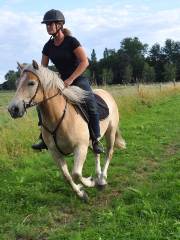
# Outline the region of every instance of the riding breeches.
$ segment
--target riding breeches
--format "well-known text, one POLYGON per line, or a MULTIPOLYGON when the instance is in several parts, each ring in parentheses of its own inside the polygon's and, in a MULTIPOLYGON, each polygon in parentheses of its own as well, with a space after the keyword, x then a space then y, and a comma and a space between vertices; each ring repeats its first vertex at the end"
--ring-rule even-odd
POLYGON ((89 124, 90 134, 93 141, 99 137, 100 137, 99 117, 99 113, 98 113, 96 100, 93 92, 89 83, 89 81, 86 77, 80 76, 82 77, 79 77, 74 81, 72 85, 78 86, 84 90, 89 92, 89 96, 87 100, 86 101, 86 107, 89 117, 89 124))

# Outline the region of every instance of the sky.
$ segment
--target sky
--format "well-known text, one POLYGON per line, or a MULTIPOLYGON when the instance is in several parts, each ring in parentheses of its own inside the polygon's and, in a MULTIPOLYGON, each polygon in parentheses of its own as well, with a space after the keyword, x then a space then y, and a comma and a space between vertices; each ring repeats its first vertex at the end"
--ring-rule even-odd
POLYGON ((138 37, 142 43, 147 43, 149 47, 158 42, 163 46, 165 40, 169 38, 180 42, 180 0, 93 0, 89 1, 81 0, 11 0, 0 0, 0 83, 4 82, 4 76, 10 70, 17 71, 17 61, 21 63, 31 63, 33 58, 40 64, 42 52, 42 48, 49 38, 45 26, 41 23, 44 13, 51 9, 59 9, 64 13, 66 21, 65 27, 71 30, 72 34, 79 40, 86 51, 89 58, 91 55, 92 49, 94 49, 99 60, 102 56, 105 48, 118 50, 123 39, 127 37, 138 37))

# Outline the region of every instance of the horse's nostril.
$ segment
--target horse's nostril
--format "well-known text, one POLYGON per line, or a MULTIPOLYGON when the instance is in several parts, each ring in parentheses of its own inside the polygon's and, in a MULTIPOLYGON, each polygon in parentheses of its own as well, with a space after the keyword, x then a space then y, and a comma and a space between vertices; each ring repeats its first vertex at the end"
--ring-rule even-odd
POLYGON ((14 108, 14 112, 17 113, 19 112, 19 109, 16 105, 14 108))

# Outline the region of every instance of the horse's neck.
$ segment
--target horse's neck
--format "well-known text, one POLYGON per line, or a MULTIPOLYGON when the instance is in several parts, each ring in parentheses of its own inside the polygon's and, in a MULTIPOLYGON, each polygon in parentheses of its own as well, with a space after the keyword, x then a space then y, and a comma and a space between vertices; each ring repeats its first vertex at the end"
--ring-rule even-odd
POLYGON ((50 127, 54 127, 59 120, 60 118, 63 114, 65 108, 66 102, 66 100, 63 95, 60 95, 60 94, 52 98, 50 97, 56 94, 52 92, 46 95, 46 99, 50 98, 50 99, 44 102, 40 105, 40 109, 42 120, 44 124, 49 126, 50 127))

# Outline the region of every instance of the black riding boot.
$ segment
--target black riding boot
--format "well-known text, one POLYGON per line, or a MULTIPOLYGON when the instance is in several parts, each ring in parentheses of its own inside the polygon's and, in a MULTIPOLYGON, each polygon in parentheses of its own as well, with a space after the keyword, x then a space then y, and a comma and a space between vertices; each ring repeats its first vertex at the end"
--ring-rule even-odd
MULTIPOLYGON (((40 133, 39 140, 39 142, 31 145, 32 149, 37 150, 39 150, 48 149, 43 139, 42 134, 43 133, 40 133)), ((38 120, 39 118, 38 125, 39 126, 43 125, 42 124, 42 120, 39 107, 36 108, 38 115, 38 120)))
POLYGON ((98 140, 97 139, 92 141, 92 145, 94 153, 98 154, 103 153, 104 153, 104 149, 103 148, 100 144, 98 140))
POLYGON ((99 154, 104 152, 104 150, 102 146, 98 140, 98 137, 100 137, 99 119, 99 115, 97 114, 91 114, 90 119, 89 126, 90 134, 92 141, 92 145, 94 153, 99 154))
POLYGON ((34 143, 31 147, 33 148, 31 149, 38 150, 48 149, 42 137, 42 132, 39 137, 39 142, 35 144, 34 143))

